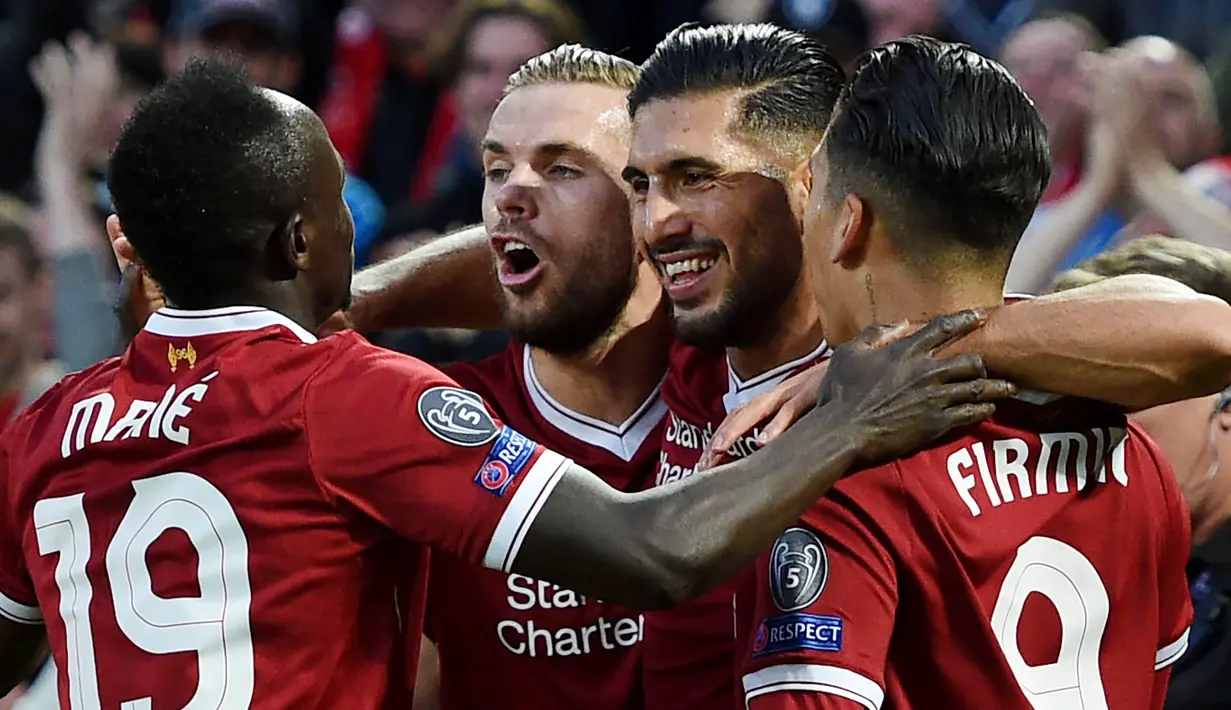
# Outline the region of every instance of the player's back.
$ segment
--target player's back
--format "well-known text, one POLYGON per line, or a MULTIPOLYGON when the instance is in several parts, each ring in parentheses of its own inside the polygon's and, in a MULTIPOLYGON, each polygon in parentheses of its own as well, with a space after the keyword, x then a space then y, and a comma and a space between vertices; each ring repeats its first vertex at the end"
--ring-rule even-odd
POLYGON ((994 420, 909 459, 846 478, 804 518, 805 525, 786 534, 761 566, 760 624, 743 681, 754 710, 790 706, 788 696, 811 692, 842 695, 870 708, 1002 708, 1006 710, 1158 710, 1166 677, 1156 674, 1183 654, 1191 615, 1184 573, 1189 544, 1188 514, 1171 471, 1148 438, 1119 415, 1091 402, 1071 402, 1043 407, 1014 403, 1001 406, 994 420), (774 692, 786 668, 797 683, 793 692, 774 692))
POLYGON ((10 466, 5 513, 17 521, 29 576, 43 610, 61 678, 61 703, 71 708, 360 708, 407 707, 407 683, 388 674, 406 667, 394 597, 395 584, 411 585, 420 573, 419 549, 342 513, 311 472, 304 422, 305 382, 356 339, 346 334, 307 346, 316 339, 280 315, 257 309, 226 309, 200 316, 157 314, 124 355, 70 377, 32 408, 8 442, 10 466))

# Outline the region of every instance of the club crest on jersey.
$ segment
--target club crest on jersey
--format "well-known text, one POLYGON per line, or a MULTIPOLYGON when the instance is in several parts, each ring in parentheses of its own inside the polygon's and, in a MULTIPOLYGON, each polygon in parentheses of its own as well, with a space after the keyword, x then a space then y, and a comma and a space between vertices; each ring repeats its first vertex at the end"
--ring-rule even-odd
POLYGON ((793 613, 767 619, 759 625, 752 645, 752 656, 757 657, 779 653, 804 650, 834 652, 841 651, 843 643, 843 621, 840 617, 802 613, 793 613))
POLYGON ((785 531, 774 543, 769 562, 769 578, 771 595, 776 607, 785 612, 792 612, 807 608, 819 598, 827 583, 829 574, 827 554, 819 538, 810 530, 794 526, 785 531))
POLYGON ((536 442, 505 426, 500 432, 485 461, 474 478, 476 485, 502 498, 518 475, 523 471, 537 447, 536 442))
POLYGON ((176 372, 180 362, 187 362, 189 369, 193 369, 197 360, 197 353, 189 341, 183 348, 177 348, 172 344, 168 344, 168 358, 171 372, 176 372))
POLYGON ((449 443, 465 447, 480 447, 492 441, 499 435, 499 429, 495 421, 488 412, 480 396, 469 391, 454 387, 439 386, 428 389, 421 394, 417 403, 418 414, 429 431, 439 438, 449 443))

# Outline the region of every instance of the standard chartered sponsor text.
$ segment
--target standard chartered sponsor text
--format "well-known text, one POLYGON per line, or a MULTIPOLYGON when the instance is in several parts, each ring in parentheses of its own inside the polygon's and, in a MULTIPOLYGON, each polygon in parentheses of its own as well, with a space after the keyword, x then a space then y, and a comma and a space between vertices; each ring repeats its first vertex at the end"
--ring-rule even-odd
MULTIPOLYGON (((588 619, 584 624, 557 626, 550 622, 550 613, 534 618, 505 619, 496 623, 495 632, 502 646, 512 653, 534 657, 562 657, 627 649, 639 643, 644 636, 644 620, 642 615, 610 619, 600 616, 588 619)), ((507 602, 512 610, 524 612, 535 610, 560 610, 577 609, 600 603, 567 589, 522 575, 512 574, 507 577, 507 602)))

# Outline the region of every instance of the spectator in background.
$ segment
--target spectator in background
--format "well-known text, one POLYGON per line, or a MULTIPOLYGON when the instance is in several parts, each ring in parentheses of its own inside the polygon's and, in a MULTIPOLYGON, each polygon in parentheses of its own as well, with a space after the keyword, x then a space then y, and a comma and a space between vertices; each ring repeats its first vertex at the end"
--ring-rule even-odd
POLYGON ((1081 95, 1087 97, 1088 127, 1085 170, 1078 185, 1063 199, 1040 209, 1016 251, 1007 285, 1011 290, 1033 293, 1046 286, 1056 273, 1094 256, 1120 241, 1152 231, 1212 245, 1231 245, 1231 210, 1186 184, 1179 172, 1217 153, 1221 135, 1209 79, 1190 54, 1173 43, 1158 37, 1140 37, 1107 54, 1089 56, 1082 74, 1089 83, 1081 95))
MULTIPOLYGON (((0 431, 22 409, 33 401, 66 374, 58 364, 43 357, 43 340, 40 336, 48 305, 50 284, 31 235, 32 213, 21 200, 12 195, 0 193, 0 431)), ((18 707, 26 688, 19 687, 6 697, 0 697, 0 710, 18 707)))
POLYGON ((166 66, 171 73, 178 73, 192 57, 229 54, 239 58, 254 81, 259 85, 285 92, 293 90, 299 82, 300 65, 297 18, 291 0, 184 0, 171 21, 171 38, 166 44, 166 66))
POLYGON ((36 151, 36 183, 39 201, 37 237, 54 288, 53 339, 56 354, 69 370, 83 369, 115 353, 119 345, 112 310, 117 276, 103 224, 111 206, 104 180, 107 159, 122 126, 136 104, 161 78, 158 53, 150 48, 93 42, 82 34, 72 35, 67 46, 50 42, 29 69, 43 99, 45 115, 36 151))
POLYGON ((0 194, 0 431, 22 409, 33 401, 65 374, 63 368, 56 362, 45 357, 44 344, 40 334, 50 308, 49 301, 51 284, 31 232, 32 214, 20 200, 12 195, 0 194))
POLYGON ((426 146, 433 169, 421 175, 427 197, 422 201, 408 200, 392 211, 384 229, 386 239, 376 247, 375 260, 391 257, 441 233, 481 221, 481 202, 484 186, 479 144, 510 75, 530 58, 562 44, 584 43, 584 30, 577 16, 558 0, 478 0, 469 4, 440 35, 436 64, 438 73, 447 80, 450 94, 458 109, 458 119, 451 133, 438 146, 426 146))
POLYGON ((0 115, 0 190, 16 192, 25 188, 31 176, 33 147, 40 128, 41 115, 37 92, 30 80, 27 69, 29 63, 38 53, 45 42, 65 38, 69 32, 86 28, 91 4, 88 0, 11 0, 0 3, 0 94, 4 108, 0 115))
POLYGON ((1138 36, 1157 35, 1174 41, 1198 57, 1205 59, 1220 44, 1225 29, 1231 25, 1231 3, 1226 0, 1034 0, 1037 15, 1061 13, 1078 13, 1090 20, 1111 43, 1119 44, 1138 36))
MULTIPOLYGON (((1193 547, 1189 573, 1196 617, 1190 635, 1189 650, 1173 670, 1166 705, 1167 710, 1208 710, 1231 707, 1231 688, 1226 681, 1231 669, 1231 538, 1231 410, 1230 389, 1222 395, 1198 398, 1151 409, 1132 415, 1160 447, 1175 472, 1192 515, 1193 547)), ((1153 236, 1132 241, 1086 262, 1059 277, 1052 289, 1059 291, 1126 274, 1150 274, 1172 278, 1199 292, 1231 302, 1231 252, 1160 236, 1153 236)))
POLYGON ((1085 88, 1079 77, 1080 59, 1088 52, 1102 52, 1106 44, 1091 24, 1077 15, 1063 15, 1029 22, 1010 35, 1000 52, 999 60, 1019 82, 1032 99, 1048 131, 1053 166, 1051 178, 1040 204, 1045 204, 1064 196, 1076 185, 1081 176, 1086 128, 1086 114, 1081 93, 1085 88))
POLYGON ((427 47, 430 34, 455 10, 453 0, 356 0, 338 16, 330 86, 319 112, 350 173, 366 180, 384 205, 396 205, 411 196, 411 187, 420 171, 424 145, 435 145, 451 134, 458 116, 450 101, 441 101, 445 86, 431 71, 427 47))

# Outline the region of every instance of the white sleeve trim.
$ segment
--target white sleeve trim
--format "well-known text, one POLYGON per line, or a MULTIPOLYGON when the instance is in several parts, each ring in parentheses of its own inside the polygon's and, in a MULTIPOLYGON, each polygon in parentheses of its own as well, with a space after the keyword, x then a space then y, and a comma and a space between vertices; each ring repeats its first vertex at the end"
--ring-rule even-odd
POLYGON ((545 450, 526 473, 524 479, 507 506, 496 527, 484 557, 483 566, 508 573, 533 522, 548 497, 573 461, 549 450, 545 450))
POLYGON ((1187 628, 1177 640, 1165 646, 1157 651, 1155 661, 1155 671, 1161 670, 1171 665, 1180 659, 1187 650, 1189 644, 1189 640, 1191 628, 1187 628))
POLYGON ((44 620, 41 610, 36 606, 28 606, 15 601, 0 592, 0 616, 13 622, 28 625, 41 625, 44 620))
POLYGON ((865 676, 847 669, 831 666, 804 664, 793 664, 768 667, 746 675, 742 679, 747 707, 755 697, 781 691, 798 691, 824 693, 852 700, 870 710, 879 710, 884 700, 884 690, 875 682, 865 676))

